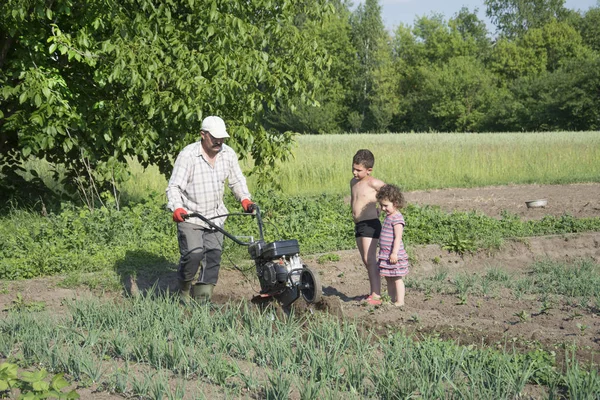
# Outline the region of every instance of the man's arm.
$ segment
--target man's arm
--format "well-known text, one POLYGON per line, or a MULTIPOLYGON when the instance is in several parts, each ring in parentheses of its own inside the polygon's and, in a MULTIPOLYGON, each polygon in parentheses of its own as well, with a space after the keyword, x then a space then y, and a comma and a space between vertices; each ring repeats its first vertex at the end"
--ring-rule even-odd
POLYGON ((247 184, 246 179, 241 170, 236 154, 232 152, 233 153, 229 164, 229 168, 230 168, 228 180, 229 184, 228 185, 231 190, 238 201, 246 199, 250 200, 251 196, 247 184))

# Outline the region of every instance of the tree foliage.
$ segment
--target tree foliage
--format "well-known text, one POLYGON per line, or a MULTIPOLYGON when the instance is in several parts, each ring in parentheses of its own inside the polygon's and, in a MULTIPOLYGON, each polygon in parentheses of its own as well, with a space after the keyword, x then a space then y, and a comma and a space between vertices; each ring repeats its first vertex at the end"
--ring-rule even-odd
POLYGON ((502 35, 512 38, 521 36, 531 29, 535 28, 539 28, 553 19, 562 20, 568 16, 568 11, 564 6, 565 0, 485 0, 486 10, 486 14, 502 35))
POLYGON ((305 102, 312 102, 329 58, 315 40, 312 29, 333 11, 325 1, 257 0, 248 1, 142 0, 54 0, 6 0, 0 7, 1 72, 0 77, 0 153, 6 174, 28 156, 44 158, 54 164, 65 164, 71 180, 86 171, 100 182, 119 179, 119 166, 129 156, 138 158, 144 165, 155 164, 166 174, 170 171, 173 156, 182 146, 198 138, 199 121, 207 115, 218 114, 224 118, 233 134, 233 146, 253 159, 257 167, 265 171, 289 154, 292 133, 267 132, 260 124, 264 111, 297 98, 305 102))

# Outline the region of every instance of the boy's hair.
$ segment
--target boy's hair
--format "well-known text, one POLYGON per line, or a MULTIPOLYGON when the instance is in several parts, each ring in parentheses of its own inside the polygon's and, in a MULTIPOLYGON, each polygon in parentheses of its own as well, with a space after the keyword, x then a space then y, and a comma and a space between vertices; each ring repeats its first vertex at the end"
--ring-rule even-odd
POLYGON ((392 184, 386 184, 380 188, 376 195, 377 201, 387 200, 391 202, 398 210, 404 207, 406 203, 403 195, 400 189, 396 186, 392 184))
POLYGON ((365 149, 361 149, 356 152, 356 153, 353 158, 353 164, 361 165, 368 169, 373 168, 375 162, 373 153, 369 150, 365 149))

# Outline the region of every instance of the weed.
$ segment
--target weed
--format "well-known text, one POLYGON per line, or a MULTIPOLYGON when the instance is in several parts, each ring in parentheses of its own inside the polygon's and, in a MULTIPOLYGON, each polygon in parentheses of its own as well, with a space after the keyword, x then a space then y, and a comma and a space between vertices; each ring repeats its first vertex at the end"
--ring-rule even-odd
POLYGON ((542 299, 541 305, 540 314, 544 314, 546 315, 550 314, 550 310, 554 309, 554 305, 552 299, 548 296, 544 296, 542 299))
POLYGON ((382 293, 381 296, 382 303, 387 303, 391 302, 391 298, 388 292, 386 291, 382 293))
POLYGON ((466 253, 472 253, 477 249, 473 240, 461 237, 457 231, 454 231, 449 239, 443 242, 442 248, 449 251, 454 252, 460 255, 464 255, 466 253))
POLYGON ((46 306, 46 303, 42 301, 25 301, 21 293, 17 293, 15 298, 12 302, 12 305, 8 309, 8 311, 17 312, 21 312, 30 311, 34 312, 41 311, 45 310, 46 306))
POLYGON ((525 310, 521 310, 520 312, 514 314, 514 316, 517 316, 521 322, 526 322, 530 320, 531 316, 525 310))
POLYGON ((459 300, 457 304, 458 305, 466 305, 467 303, 468 296, 466 293, 462 293, 457 296, 457 297, 459 300))
POLYGON ((329 262, 335 262, 340 261, 340 257, 338 254, 332 253, 328 253, 322 255, 317 258, 317 263, 322 264, 329 262))
POLYGON ((568 319, 573 320, 584 317, 583 316, 583 315, 580 311, 576 310, 573 310, 569 315, 568 319))
POLYGON ((424 296, 424 300, 426 301, 431 300, 433 296, 430 288, 426 288, 425 291, 424 296))
POLYGON ((21 393, 19 398, 30 399, 58 398, 67 400, 80 398, 79 394, 74 390, 66 392, 62 390, 70 385, 65 379, 63 374, 58 374, 52 377, 49 383, 47 379, 49 375, 45 368, 35 371, 24 371, 19 374, 17 364, 3 363, 0 366, 0 392, 12 391, 12 389, 19 389, 21 393))
POLYGON ((585 332, 589 326, 584 324, 578 323, 576 325, 577 327, 580 331, 580 333, 582 336, 585 335, 585 332))

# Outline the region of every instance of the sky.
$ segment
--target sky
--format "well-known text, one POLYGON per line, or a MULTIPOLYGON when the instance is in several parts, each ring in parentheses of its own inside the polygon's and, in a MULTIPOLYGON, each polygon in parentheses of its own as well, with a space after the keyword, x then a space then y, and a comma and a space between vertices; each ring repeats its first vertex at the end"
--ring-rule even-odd
MULTIPOLYGON (((439 13, 443 15, 446 20, 450 18, 464 6, 472 12, 475 8, 479 9, 478 16, 487 23, 490 30, 494 29, 490 22, 485 16, 485 9, 484 0, 379 0, 382 7, 382 15, 383 21, 387 29, 392 32, 401 23, 412 25, 416 17, 431 15, 433 13, 439 13)), ((597 5, 597 0, 566 0, 565 3, 566 8, 585 11, 592 7, 597 5)), ((364 2, 360 0, 355 0, 354 3, 357 4, 364 2)))

